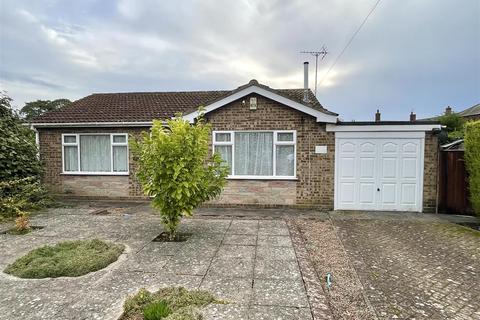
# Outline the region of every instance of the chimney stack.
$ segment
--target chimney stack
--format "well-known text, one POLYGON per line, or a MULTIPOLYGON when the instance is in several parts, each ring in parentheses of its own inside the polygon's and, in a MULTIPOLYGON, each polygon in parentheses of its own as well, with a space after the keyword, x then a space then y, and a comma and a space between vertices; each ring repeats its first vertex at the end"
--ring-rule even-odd
POLYGON ((445 115, 451 115, 452 111, 452 108, 449 106, 447 106, 445 110, 445 115))
POLYGON ((375 122, 380 122, 381 120, 381 114, 377 108, 377 110, 375 114, 375 122))
POLYGON ((304 62, 304 98, 304 102, 308 102, 309 101, 308 94, 308 75, 309 71, 308 70, 309 66, 309 62, 304 62))
POLYGON ((410 115, 410 122, 415 122, 416 120, 416 114, 412 111, 410 115))

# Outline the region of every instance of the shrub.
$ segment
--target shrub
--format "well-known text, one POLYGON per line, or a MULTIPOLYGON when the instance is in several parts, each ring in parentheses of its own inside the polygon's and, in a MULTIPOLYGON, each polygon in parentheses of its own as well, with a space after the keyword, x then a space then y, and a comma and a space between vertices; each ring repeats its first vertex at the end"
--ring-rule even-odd
POLYGON ((162 300, 148 304, 144 309, 143 314, 145 320, 160 320, 165 318, 171 313, 171 309, 170 308, 165 300, 162 300))
POLYGON ((13 110, 11 106, 11 99, 4 94, 0 93, 0 220, 4 218, 12 218, 23 214, 31 210, 38 209, 52 203, 50 198, 46 197, 46 193, 40 184, 39 179, 41 169, 41 165, 37 155, 38 150, 35 141, 35 133, 24 124, 13 110))
POLYGON ((35 134, 30 128, 24 125, 12 108, 10 104, 11 100, 8 96, 0 93, 0 181, 7 181, 9 180, 39 175, 41 171, 41 165, 37 155, 38 150, 35 141, 35 134))
POLYGON ((44 188, 41 185, 38 177, 33 176, 25 178, 8 180, 6 181, 0 181, 0 217, 9 218, 16 217, 27 213, 32 210, 36 210, 51 205, 53 201, 48 195, 44 188))
POLYGON ((474 212, 478 215, 480 215, 480 121, 475 121, 466 123, 465 128, 465 136, 464 138, 466 167, 469 174, 469 183, 470 197, 474 212))
POLYGON ((92 240, 70 241, 61 242, 53 246, 46 245, 31 251, 8 266, 3 272, 22 278, 53 278, 65 276, 76 277, 104 268, 113 262, 116 261, 124 249, 123 245, 108 243, 96 239, 92 240))
POLYGON ((27 232, 30 228, 30 222, 28 216, 29 215, 25 213, 21 213, 15 220, 15 228, 18 233, 27 232))
POLYGON ((443 143, 450 141, 454 141, 463 138, 464 134, 464 129, 465 119, 460 115, 456 113, 447 114, 443 115, 438 118, 439 122, 446 127, 447 137, 446 141, 440 141, 443 143))
POLYGON ((228 173, 228 168, 224 166, 218 154, 210 155, 209 146, 211 126, 205 123, 201 115, 196 124, 192 125, 178 114, 175 118, 167 121, 167 127, 162 121, 154 120, 150 133, 145 133, 141 141, 132 141, 132 149, 137 159, 139 165, 138 176, 140 182, 146 195, 153 197, 152 206, 158 210, 161 216, 161 220, 168 232, 171 240, 173 240, 182 217, 192 215, 193 209, 202 203, 219 195, 225 183, 225 179, 228 173))

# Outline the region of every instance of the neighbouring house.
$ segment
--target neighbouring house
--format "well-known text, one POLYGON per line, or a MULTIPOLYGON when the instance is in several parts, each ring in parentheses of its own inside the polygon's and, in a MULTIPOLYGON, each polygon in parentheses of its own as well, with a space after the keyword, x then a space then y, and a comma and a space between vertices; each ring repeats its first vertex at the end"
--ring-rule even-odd
POLYGON ((436 133, 442 127, 433 121, 417 121, 411 117, 410 121, 339 122, 337 114, 324 108, 308 88, 306 81, 303 89, 274 89, 252 80, 247 84, 229 91, 107 93, 89 95, 57 111, 47 113, 35 119, 32 124, 37 133, 41 160, 46 168, 42 179, 54 193, 80 197, 105 198, 145 198, 135 176, 136 165, 128 146, 128 138, 149 129, 153 119, 166 119, 181 111, 185 119, 194 122, 200 105, 205 106, 206 118, 213 126, 211 150, 221 154, 230 167, 228 182, 222 194, 213 204, 218 205, 299 206, 312 206, 327 210, 367 210, 434 211, 436 207, 438 148, 436 133))
MULTIPOLYGON (((457 114, 461 116, 467 121, 476 120, 480 120, 480 103, 471 107, 457 113, 457 114)), ((448 115, 452 114, 453 110, 450 106, 447 106, 444 111, 444 115, 448 115)), ((427 120, 435 120, 439 118, 439 117, 440 116, 426 119, 427 120)))
POLYGON ((459 115, 460 115, 466 119, 467 121, 472 120, 480 120, 480 103, 475 105, 460 112, 459 111, 459 115))

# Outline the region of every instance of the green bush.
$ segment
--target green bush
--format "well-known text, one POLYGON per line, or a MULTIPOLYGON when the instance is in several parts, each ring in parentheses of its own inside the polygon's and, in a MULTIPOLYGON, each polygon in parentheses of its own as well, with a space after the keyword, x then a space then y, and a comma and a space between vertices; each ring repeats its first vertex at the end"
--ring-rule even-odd
POLYGON ((74 277, 83 275, 104 268, 116 260, 124 250, 124 246, 111 243, 107 243, 97 239, 92 240, 68 241, 59 243, 53 246, 46 245, 31 251, 8 266, 3 272, 22 278, 34 278, 36 279, 52 277, 53 278, 65 276, 74 277))
POLYGON ((211 126, 205 123, 203 117, 199 117, 198 121, 192 125, 178 114, 174 119, 167 120, 167 127, 163 121, 154 120, 150 133, 145 133, 140 141, 131 141, 133 151, 139 166, 138 177, 146 195, 153 197, 153 207, 159 210, 162 222, 169 233, 170 239, 173 240, 182 217, 192 215, 193 210, 202 203, 219 195, 225 183, 225 179, 228 174, 228 168, 222 164, 221 157, 216 153, 211 155, 209 148, 211 126))
POLYGON ((10 104, 11 100, 8 96, 0 93, 0 181, 5 181, 32 176, 39 176, 41 169, 41 165, 37 155, 38 150, 35 141, 35 134, 29 127, 24 125, 18 116, 13 110, 10 104))
POLYGON ((446 128, 442 132, 439 138, 440 143, 443 144, 457 140, 463 138, 464 134, 464 128, 465 120, 462 116, 457 113, 452 113, 450 114, 445 114, 439 117, 438 116, 438 121, 446 128))
POLYGON ((148 304, 144 309, 143 314, 145 320, 160 320, 165 318, 171 313, 171 309, 170 308, 165 300, 162 300, 148 304))
POLYGON ((478 215, 480 215, 480 121, 474 121, 465 123, 465 134, 464 138, 466 167, 469 174, 469 182, 470 198, 473 208, 474 212, 478 215))
POLYGON ((48 195, 44 188, 41 185, 38 177, 33 176, 29 177, 4 181, 0 181, 0 218, 13 218, 38 209, 51 205, 53 201, 48 195))
POLYGON ((38 150, 35 141, 35 134, 30 128, 23 123, 11 106, 11 99, 4 94, 0 93, 0 220, 7 218, 12 218, 46 206, 52 203, 46 192, 40 184, 41 165, 37 155, 38 150))

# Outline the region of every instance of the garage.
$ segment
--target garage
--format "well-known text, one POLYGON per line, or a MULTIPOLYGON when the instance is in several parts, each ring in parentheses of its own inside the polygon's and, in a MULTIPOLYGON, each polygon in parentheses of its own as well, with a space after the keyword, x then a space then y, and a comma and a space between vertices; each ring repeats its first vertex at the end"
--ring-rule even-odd
POLYGON ((423 207, 424 156, 425 140, 425 130, 432 130, 431 126, 424 128, 420 126, 377 125, 365 126, 353 125, 355 126, 337 126, 330 131, 335 131, 335 175, 334 206, 335 210, 367 210, 390 211, 412 211, 421 212, 423 207))

